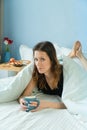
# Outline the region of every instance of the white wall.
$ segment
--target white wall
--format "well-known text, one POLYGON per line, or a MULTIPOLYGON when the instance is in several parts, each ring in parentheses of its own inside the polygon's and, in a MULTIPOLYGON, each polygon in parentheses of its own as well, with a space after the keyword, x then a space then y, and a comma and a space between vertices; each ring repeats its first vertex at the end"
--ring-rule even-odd
POLYGON ((4 36, 8 36, 12 39, 14 40, 14 44, 12 46, 12 56, 18 58, 19 56, 18 49, 21 43, 26 44, 32 47, 39 41, 45 40, 49 40, 56 43, 61 46, 72 47, 74 41, 79 40, 82 42, 83 46, 83 50, 87 50, 87 4, 87 0, 4 0, 4 36))

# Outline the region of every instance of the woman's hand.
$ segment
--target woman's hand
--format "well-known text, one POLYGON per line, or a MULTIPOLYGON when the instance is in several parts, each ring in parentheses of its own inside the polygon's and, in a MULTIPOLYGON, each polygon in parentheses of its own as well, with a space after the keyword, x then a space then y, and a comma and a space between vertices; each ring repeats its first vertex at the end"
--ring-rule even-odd
MULTIPOLYGON (((47 101, 43 100, 40 100, 39 106, 35 109, 31 110, 31 112, 33 112, 41 110, 47 108, 47 101)), ((36 107, 38 105, 37 102, 31 102, 32 103, 29 105, 34 106, 36 107)))
POLYGON ((30 101, 30 103, 28 103, 28 102, 23 99, 25 98, 20 98, 20 100, 19 100, 22 110, 26 111, 30 108, 29 107, 33 106, 36 107, 38 106, 38 102, 34 101, 30 101), (27 105, 26 106, 26 104, 27 104, 27 105))
POLYGON ((27 106, 26 105, 25 106, 26 102, 22 97, 20 100, 20 102, 19 100, 22 110, 26 111, 27 110, 27 106))

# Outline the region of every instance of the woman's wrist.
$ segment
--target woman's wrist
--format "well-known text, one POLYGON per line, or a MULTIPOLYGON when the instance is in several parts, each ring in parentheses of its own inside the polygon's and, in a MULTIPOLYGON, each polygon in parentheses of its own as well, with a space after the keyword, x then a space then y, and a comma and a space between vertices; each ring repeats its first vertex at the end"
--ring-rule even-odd
POLYGON ((65 103, 59 102, 53 102, 43 101, 44 105, 42 106, 45 108, 50 108, 61 109, 65 109, 67 107, 63 104, 65 103))

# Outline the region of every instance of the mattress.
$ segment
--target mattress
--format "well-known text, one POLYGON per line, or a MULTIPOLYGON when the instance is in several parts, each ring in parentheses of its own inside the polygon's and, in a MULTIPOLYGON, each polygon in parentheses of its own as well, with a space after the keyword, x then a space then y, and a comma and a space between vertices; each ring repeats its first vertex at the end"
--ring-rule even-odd
MULTIPOLYGON (((87 130, 87 129, 83 123, 84 122, 81 122, 73 115, 66 110, 68 109, 46 109, 36 112, 26 112, 21 110, 20 105, 17 101, 13 101, 11 102, 5 103, 1 103, 0 106, 0 130, 87 130)), ((46 99, 55 101, 59 101, 59 100, 58 96, 52 96, 41 94, 37 94, 39 95, 38 98, 41 99, 46 99)))

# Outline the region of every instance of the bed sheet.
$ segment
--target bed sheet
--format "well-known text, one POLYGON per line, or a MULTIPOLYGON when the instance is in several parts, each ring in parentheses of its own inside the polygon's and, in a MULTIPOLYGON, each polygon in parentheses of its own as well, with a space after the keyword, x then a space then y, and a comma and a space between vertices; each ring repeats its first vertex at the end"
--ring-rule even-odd
MULTIPOLYGON (((66 110, 52 109, 45 109, 41 111, 35 112, 28 112, 28 113, 21 110, 20 107, 19 103, 16 101, 12 101, 14 102, 2 103, 0 105, 0 130, 87 130, 87 122, 83 122, 78 115, 74 115, 70 113, 66 108, 66 110)), ((0 79, 0 90, 3 86, 3 83, 6 84, 4 83, 8 84, 13 78, 14 77, 9 77, 11 78, 0 79)), ((56 97, 51 96, 51 97, 45 95, 40 95, 40 99, 45 99, 58 101, 58 98, 56 97)), ((61 59, 61 55, 66 55, 68 54, 70 50, 66 50, 66 48, 62 48, 62 53, 58 54, 58 55, 61 59)), ((59 52, 58 50, 57 52, 59 52)), ((24 56, 24 53, 23 54, 24 56)), ((77 59, 76 60, 77 62, 77 59)), ((79 64, 79 61, 78 62, 79 64)))
MULTIPOLYGON (((87 129, 82 122, 81 122, 71 114, 66 110, 68 109, 60 109, 62 110, 56 109, 46 109, 36 112, 26 112, 21 110, 20 105, 17 101, 13 101, 13 102, 4 103, 0 104, 0 130, 87 130, 87 129)), ((51 96, 47 95, 39 94, 38 98, 41 99, 46 99, 55 101, 59 101, 57 96, 51 96)))
POLYGON ((0 78, 0 91, 3 87, 4 86, 5 86, 9 84, 12 80, 14 77, 15 76, 10 76, 12 77, 0 78))

